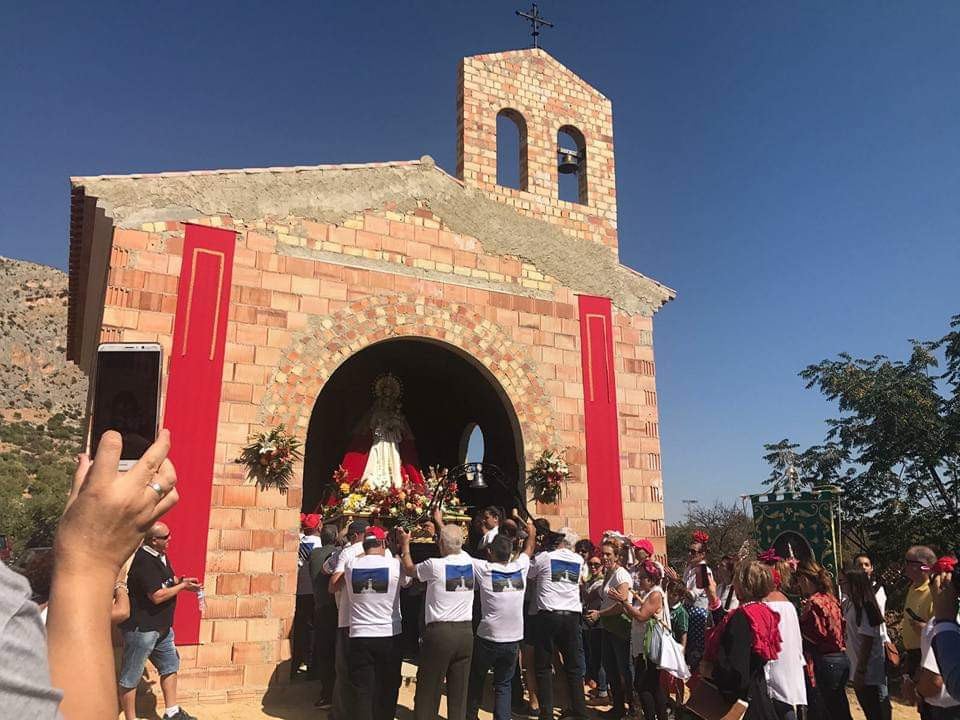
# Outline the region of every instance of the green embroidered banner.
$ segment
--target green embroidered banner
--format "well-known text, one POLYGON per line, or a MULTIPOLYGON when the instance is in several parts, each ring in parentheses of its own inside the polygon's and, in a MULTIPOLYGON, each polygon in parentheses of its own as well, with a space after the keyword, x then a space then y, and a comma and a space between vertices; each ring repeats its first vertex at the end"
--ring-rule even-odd
POLYGON ((780 556, 786 558, 793 556, 800 560, 813 559, 822 565, 836 578, 842 562, 840 543, 839 490, 822 489, 817 491, 759 495, 751 495, 756 538, 760 549, 774 547, 780 556))

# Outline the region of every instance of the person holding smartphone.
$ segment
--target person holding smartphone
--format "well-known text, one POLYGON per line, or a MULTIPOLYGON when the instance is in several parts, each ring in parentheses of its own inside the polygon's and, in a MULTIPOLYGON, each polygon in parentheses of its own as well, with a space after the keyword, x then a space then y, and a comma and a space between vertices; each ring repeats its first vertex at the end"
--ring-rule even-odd
POLYGON ((688 549, 688 564, 682 577, 690 598, 688 609, 689 622, 686 652, 686 660, 691 671, 696 673, 703 655, 710 616, 708 611, 709 601, 706 590, 714 576, 706 561, 706 546, 709 540, 707 533, 698 530, 693 533, 693 537, 688 549))
POLYGON ((123 633, 124 646, 119 683, 120 704, 126 720, 136 720, 135 703, 136 689, 148 658, 158 670, 165 706, 165 717, 177 720, 196 720, 177 704, 177 675, 179 668, 179 659, 172 626, 177 597, 182 591, 197 592, 203 589, 196 578, 176 576, 167 554, 172 533, 164 523, 157 522, 151 526, 142 545, 136 553, 130 567, 127 580, 131 609, 130 616, 120 627, 123 633))

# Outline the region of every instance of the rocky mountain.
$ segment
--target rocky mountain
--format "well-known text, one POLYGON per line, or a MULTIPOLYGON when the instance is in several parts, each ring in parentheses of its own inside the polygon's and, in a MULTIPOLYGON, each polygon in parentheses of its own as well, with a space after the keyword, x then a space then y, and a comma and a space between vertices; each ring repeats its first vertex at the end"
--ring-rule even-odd
POLYGON ((24 548, 49 546, 65 503, 74 466, 74 456, 81 449, 82 437, 80 422, 86 401, 87 379, 79 369, 65 358, 67 310, 67 275, 53 268, 0 257, 0 535, 15 559, 24 548))
POLYGON ((66 359, 67 275, 60 270, 28 262, 0 257, 0 414, 8 420, 16 413, 25 420, 44 422, 48 416, 62 413, 69 418, 78 419, 82 416, 87 394, 87 379, 77 366, 66 359))

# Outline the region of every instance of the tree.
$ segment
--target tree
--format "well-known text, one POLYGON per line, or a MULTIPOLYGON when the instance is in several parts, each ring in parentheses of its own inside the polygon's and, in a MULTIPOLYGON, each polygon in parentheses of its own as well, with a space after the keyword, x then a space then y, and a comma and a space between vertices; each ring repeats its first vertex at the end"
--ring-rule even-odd
POLYGON ((800 373, 808 388, 817 388, 829 401, 837 402, 838 416, 827 420, 828 431, 824 443, 799 452, 799 446, 786 439, 765 445, 765 459, 773 469, 766 483, 782 490, 793 468, 798 486, 837 485, 843 490, 843 518, 849 533, 846 541, 862 549, 872 549, 885 563, 898 559, 910 543, 932 544, 942 550, 955 550, 960 537, 957 520, 960 506, 960 315, 951 318, 950 331, 940 339, 929 341, 910 340, 911 350, 908 360, 894 360, 882 355, 862 360, 845 353, 809 366, 800 373))
POLYGON ((688 556, 687 550, 694 531, 701 530, 707 532, 711 539, 708 545, 707 559, 710 564, 715 564, 725 554, 735 555, 745 541, 751 538, 754 528, 752 519, 736 504, 726 505, 718 501, 711 507, 697 507, 691 510, 684 522, 666 526, 666 535, 668 564, 679 571, 686 565, 688 556))
POLYGON ((66 423, 54 416, 46 426, 20 421, 11 423, 0 421, 0 524, 0 534, 6 535, 16 555, 25 548, 50 545, 69 492, 74 465, 70 459, 79 445, 81 435, 76 425, 66 423))

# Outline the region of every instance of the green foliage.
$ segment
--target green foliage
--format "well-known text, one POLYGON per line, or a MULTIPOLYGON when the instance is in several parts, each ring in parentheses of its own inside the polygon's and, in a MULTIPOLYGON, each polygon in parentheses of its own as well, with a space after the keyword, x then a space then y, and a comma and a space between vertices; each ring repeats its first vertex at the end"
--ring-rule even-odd
POLYGON ((46 425, 36 424, 21 420, 6 423, 0 418, 0 534, 6 534, 16 556, 23 548, 50 545, 69 492, 74 465, 72 458, 80 444, 81 435, 78 427, 67 420, 61 413, 50 418, 46 425))
POLYGON ((679 571, 685 567, 688 559, 687 551, 694 531, 702 529, 711 537, 707 547, 707 559, 709 564, 714 565, 726 554, 736 555, 743 543, 751 538, 754 528, 752 519, 736 504, 728 505, 718 502, 714 506, 702 508, 698 506, 691 510, 688 516, 683 522, 666 526, 666 536, 668 564, 679 571))
POLYGON ((898 561, 909 544, 926 543, 942 551, 954 550, 960 542, 960 526, 957 521, 960 504, 960 315, 952 317, 948 334, 934 341, 912 341, 908 360, 893 360, 881 355, 862 360, 845 353, 806 367, 799 375, 838 407, 838 416, 827 420, 828 430, 824 443, 799 452, 799 446, 786 439, 765 445, 765 459, 773 469, 766 483, 780 490, 794 479, 797 489, 825 484, 840 486, 844 491, 842 507, 848 545, 873 552, 881 567, 898 561))

